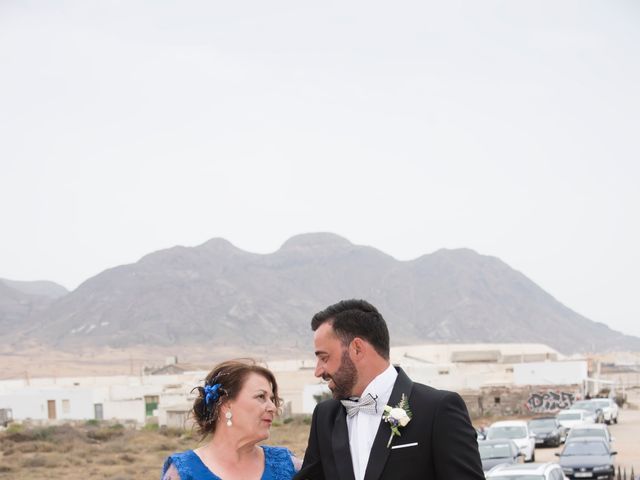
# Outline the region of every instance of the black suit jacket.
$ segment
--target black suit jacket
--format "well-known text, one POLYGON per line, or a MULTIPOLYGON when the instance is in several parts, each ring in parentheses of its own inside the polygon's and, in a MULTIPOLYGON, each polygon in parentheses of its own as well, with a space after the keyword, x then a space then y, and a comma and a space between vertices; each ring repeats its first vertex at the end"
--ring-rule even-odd
MULTIPOLYGON (((373 444, 365 474, 364 480, 485 480, 478 451, 476 431, 471 424, 465 403, 457 393, 439 390, 414 382, 399 368, 397 376, 388 405, 397 406, 403 394, 407 395, 413 416, 406 426, 400 428, 401 436, 394 437, 390 449, 386 447, 391 432, 388 424, 382 420, 373 444), (418 445, 399 448, 392 447, 413 443, 418 445)), ((345 409, 338 400, 328 400, 317 405, 313 414, 308 446, 305 455, 302 469, 294 478, 298 480, 354 480, 347 427, 345 409)))

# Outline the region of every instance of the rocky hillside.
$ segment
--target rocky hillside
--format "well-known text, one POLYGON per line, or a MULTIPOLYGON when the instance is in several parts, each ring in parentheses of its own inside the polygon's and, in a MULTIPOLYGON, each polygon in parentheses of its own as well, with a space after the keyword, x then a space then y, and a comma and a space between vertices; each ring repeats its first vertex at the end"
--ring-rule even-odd
POLYGON ((640 350, 640 339, 624 335, 587 319, 563 305, 521 273, 514 270, 497 258, 480 255, 471 250, 441 250, 410 261, 399 261, 371 247, 359 246, 333 234, 307 234, 291 238, 274 254, 260 255, 242 251, 223 239, 214 239, 194 248, 176 247, 149 254, 136 263, 112 268, 86 281, 74 291, 55 300, 46 310, 33 312, 25 326, 12 332, 24 339, 34 339, 60 347, 107 345, 118 347, 137 345, 191 345, 230 346, 270 345, 274 348, 308 348, 310 340, 309 320, 313 313, 331 303, 344 298, 367 298, 380 309, 389 323, 393 343, 442 342, 542 342, 566 353, 590 350, 640 350))
POLYGON ((28 282, 0 279, 0 332, 11 334, 29 327, 28 322, 32 320, 41 312, 49 307, 55 299, 62 297, 68 293, 65 288, 53 282, 43 281, 28 282))

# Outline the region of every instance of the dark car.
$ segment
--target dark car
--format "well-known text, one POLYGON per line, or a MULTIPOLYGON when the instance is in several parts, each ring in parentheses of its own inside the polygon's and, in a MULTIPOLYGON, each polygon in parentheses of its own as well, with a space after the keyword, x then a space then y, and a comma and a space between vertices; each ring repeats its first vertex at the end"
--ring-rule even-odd
POLYGON ((618 452, 611 451, 608 443, 601 438, 589 437, 581 437, 566 443, 561 453, 555 455, 559 455, 559 463, 562 468, 565 475, 570 479, 582 479, 587 478, 597 480, 614 480, 615 469, 613 463, 613 458, 618 452))
POLYGON ((524 456, 519 450, 518 446, 512 440, 504 439, 498 440, 487 440, 479 441, 478 444, 483 470, 486 472, 495 466, 501 464, 513 464, 518 463, 519 459, 524 456))
POLYGON ((557 447, 561 444, 562 428, 555 417, 541 417, 539 418, 534 418, 528 422, 530 431, 536 434, 536 446, 548 446, 557 447))

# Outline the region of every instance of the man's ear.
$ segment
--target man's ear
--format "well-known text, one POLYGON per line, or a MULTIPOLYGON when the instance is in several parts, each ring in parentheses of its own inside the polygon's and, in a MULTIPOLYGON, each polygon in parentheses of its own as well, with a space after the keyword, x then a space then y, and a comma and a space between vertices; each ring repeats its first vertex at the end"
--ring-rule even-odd
POLYGON ((363 339, 359 337, 355 337, 352 341, 350 347, 351 352, 355 359, 359 359, 363 357, 366 349, 366 345, 363 339))

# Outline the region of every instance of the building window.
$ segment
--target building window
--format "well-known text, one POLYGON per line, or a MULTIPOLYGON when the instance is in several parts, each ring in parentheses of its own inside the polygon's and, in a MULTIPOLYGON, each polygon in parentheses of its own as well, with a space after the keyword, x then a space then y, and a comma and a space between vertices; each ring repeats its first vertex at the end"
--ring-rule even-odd
POLYGON ((153 411, 158 408, 159 402, 159 396, 144 396, 145 402, 146 417, 151 416, 153 415, 153 411))
POLYGON ((62 402, 62 413, 65 414, 69 414, 70 412, 70 400, 68 399, 63 399, 62 402))
POLYGON ((441 369, 443 370, 439 370, 438 373, 440 375, 447 375, 449 374, 449 370, 447 369, 441 369))
POLYGON ((497 405, 501 403, 501 401, 500 397, 494 397, 494 404, 497 405))

